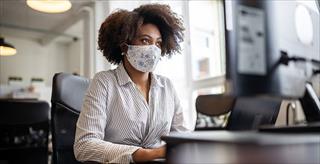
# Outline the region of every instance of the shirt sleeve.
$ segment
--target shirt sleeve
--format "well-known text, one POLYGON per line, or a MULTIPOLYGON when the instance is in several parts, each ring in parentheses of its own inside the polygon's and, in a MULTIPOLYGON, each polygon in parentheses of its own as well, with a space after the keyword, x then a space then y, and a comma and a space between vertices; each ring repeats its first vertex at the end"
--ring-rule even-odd
POLYGON ((184 132, 191 131, 193 130, 189 128, 187 124, 187 119, 184 113, 183 114, 183 109, 181 105, 180 100, 178 96, 176 91, 171 82, 170 81, 171 85, 171 89, 173 93, 174 101, 174 113, 171 128, 170 132, 171 131, 184 132))
POLYGON ((113 143, 109 142, 103 140, 104 138, 106 123, 108 119, 106 105, 107 107, 107 92, 106 79, 102 79, 97 73, 93 79, 88 89, 82 106, 82 110, 78 119, 76 127, 76 131, 74 147, 74 152, 76 159, 83 162, 86 161, 93 161, 101 163, 127 163, 132 162, 132 154, 141 147, 113 143))

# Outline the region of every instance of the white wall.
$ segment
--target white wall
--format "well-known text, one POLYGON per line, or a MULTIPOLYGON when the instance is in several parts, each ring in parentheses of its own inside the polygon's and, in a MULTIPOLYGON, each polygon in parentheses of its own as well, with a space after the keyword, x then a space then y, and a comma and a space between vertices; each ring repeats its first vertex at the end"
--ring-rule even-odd
MULTIPOLYGON (((95 24, 94 22, 95 38, 95 47, 98 47, 97 41, 98 41, 99 30, 101 25, 104 21, 110 12, 110 5, 109 1, 96 1, 94 6, 95 24)), ((96 48, 95 51, 95 72, 98 72, 111 69, 111 64, 106 60, 101 51, 96 48)))
POLYGON ((67 64, 69 60, 67 56, 67 47, 62 44, 52 43, 45 47, 40 45, 37 41, 21 38, 12 37, 4 35, 6 42, 10 43, 15 46, 17 50, 17 54, 13 56, 0 56, 0 84, 6 84, 9 76, 20 76, 26 84, 29 84, 32 77, 43 78, 47 86, 51 86, 54 73, 60 72, 64 72, 68 69, 67 64))
POLYGON ((67 52, 68 54, 66 55, 68 59, 68 60, 67 64, 66 62, 67 68, 65 71, 65 72, 68 71, 70 73, 77 73, 82 75, 83 73, 83 69, 81 65, 82 63, 81 56, 83 55, 82 42, 83 41, 79 40, 68 44, 67 48, 67 52))

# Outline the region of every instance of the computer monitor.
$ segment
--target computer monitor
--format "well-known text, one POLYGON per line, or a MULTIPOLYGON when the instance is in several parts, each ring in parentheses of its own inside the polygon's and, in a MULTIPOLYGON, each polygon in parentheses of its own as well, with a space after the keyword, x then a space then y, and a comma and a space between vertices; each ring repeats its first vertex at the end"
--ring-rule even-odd
POLYGON ((226 0, 225 6, 226 30, 226 68, 228 85, 231 89, 231 93, 236 96, 257 96, 262 95, 285 98, 292 98, 296 99, 304 96, 306 83, 311 77, 314 69, 320 69, 316 64, 320 59, 320 43, 319 39, 320 35, 320 18, 319 13, 296 1, 277 1, 245 0, 226 0))
MULTIPOLYGON (((314 5, 318 5, 318 12, 316 7, 312 9, 298 1, 284 1, 236 0, 226 0, 225 6, 226 34, 226 67, 228 86, 227 90, 231 90, 231 94, 238 97, 245 96, 267 96, 294 99, 299 99, 306 117, 308 123, 320 121, 320 101, 310 83, 313 75, 320 70, 320 10, 320 1, 315 1, 314 5)), ((316 83, 320 83, 319 79, 316 83)))

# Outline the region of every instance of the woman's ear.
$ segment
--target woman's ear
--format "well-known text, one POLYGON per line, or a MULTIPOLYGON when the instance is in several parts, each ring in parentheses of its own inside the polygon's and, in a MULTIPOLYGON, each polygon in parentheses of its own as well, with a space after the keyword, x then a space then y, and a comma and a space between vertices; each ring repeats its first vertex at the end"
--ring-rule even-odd
POLYGON ((123 43, 120 44, 120 46, 121 52, 126 54, 128 49, 128 45, 127 44, 123 42, 123 43))

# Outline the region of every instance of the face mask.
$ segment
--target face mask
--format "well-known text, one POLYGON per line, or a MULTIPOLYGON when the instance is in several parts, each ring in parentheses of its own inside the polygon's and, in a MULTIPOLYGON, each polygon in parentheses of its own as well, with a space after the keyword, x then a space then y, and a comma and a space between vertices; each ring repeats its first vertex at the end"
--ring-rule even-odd
POLYGON ((131 65, 136 69, 142 72, 153 72, 157 64, 160 59, 161 55, 161 49, 154 45, 128 45, 127 56, 127 58, 131 65))

